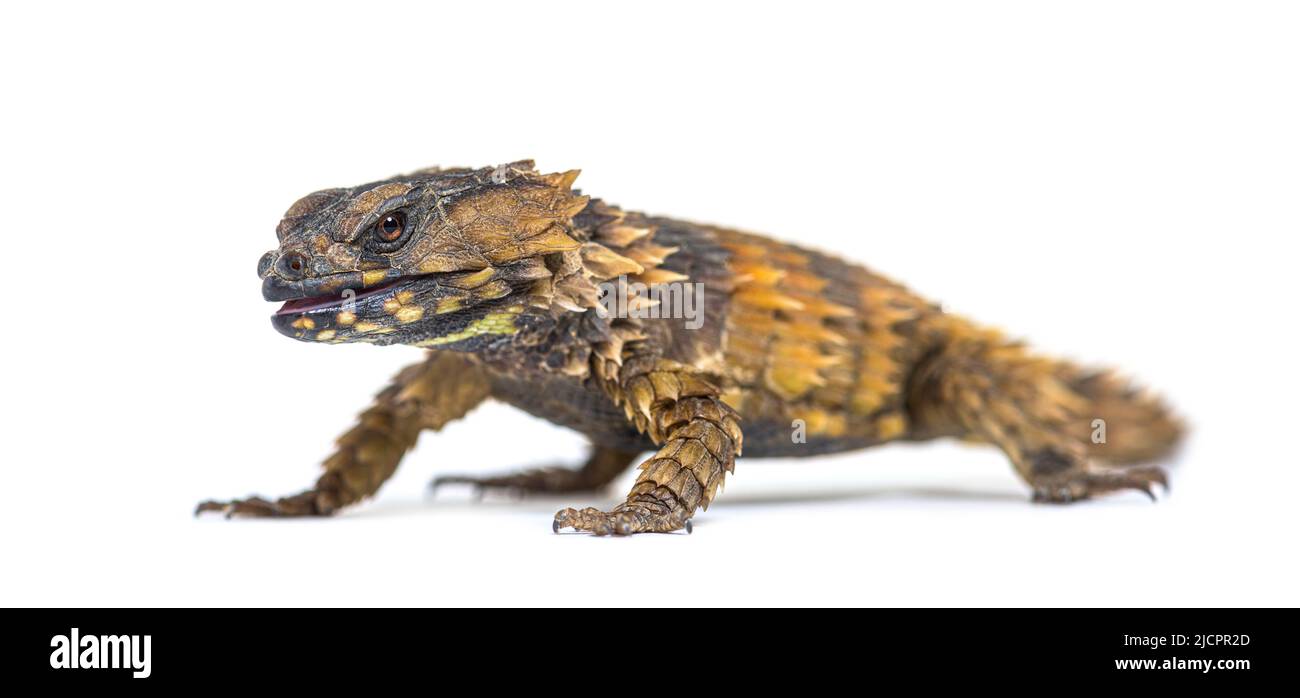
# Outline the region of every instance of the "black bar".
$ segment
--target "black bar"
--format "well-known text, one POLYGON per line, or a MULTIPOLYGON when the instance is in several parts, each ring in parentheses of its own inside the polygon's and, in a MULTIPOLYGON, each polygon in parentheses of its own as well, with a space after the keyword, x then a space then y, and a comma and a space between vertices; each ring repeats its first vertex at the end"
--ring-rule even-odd
MULTIPOLYGON (((1296 609, 895 609, 807 610, 635 609, 574 611, 397 609, 6 609, 0 651, 5 680, 24 679, 55 688, 113 685, 130 690, 279 686, 305 690, 415 682, 427 687, 452 686, 441 673, 484 675, 494 690, 510 684, 531 690, 597 690, 590 677, 607 673, 611 680, 648 687, 682 679, 678 672, 697 667, 720 682, 728 674, 751 680, 853 681, 865 686, 886 678, 925 684, 989 681, 1056 690, 1082 686, 1291 685, 1297 660, 1296 609), (138 636, 136 650, 149 635, 148 678, 133 677, 144 668, 121 662, 122 668, 53 667, 61 636, 70 641, 74 627, 80 640, 100 647, 100 637, 138 636), (1145 668, 1119 668, 1116 662, 1150 662, 1145 668)), ((707 683, 690 687, 691 694, 710 691, 707 683)))

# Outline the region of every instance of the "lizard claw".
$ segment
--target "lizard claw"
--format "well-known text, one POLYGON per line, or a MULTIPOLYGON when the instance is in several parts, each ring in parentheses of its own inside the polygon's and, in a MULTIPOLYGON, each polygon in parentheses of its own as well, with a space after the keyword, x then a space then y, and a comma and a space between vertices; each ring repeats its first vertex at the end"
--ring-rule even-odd
POLYGON ((1157 467, 1101 468, 1090 467, 1080 472, 1076 471, 1066 473, 1052 483, 1041 485, 1034 490, 1033 500, 1038 502, 1067 503, 1084 500, 1103 494, 1125 490, 1139 490, 1153 501, 1157 501, 1154 489, 1157 484, 1167 493, 1169 489, 1167 477, 1163 470, 1157 467))

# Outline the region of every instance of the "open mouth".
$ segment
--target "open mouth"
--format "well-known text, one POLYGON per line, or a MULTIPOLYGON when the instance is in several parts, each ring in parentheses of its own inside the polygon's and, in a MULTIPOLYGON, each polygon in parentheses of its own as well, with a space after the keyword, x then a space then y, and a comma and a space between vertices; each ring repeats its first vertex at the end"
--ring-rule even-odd
POLYGON ((328 309, 340 309, 346 303, 355 303, 363 299, 382 294, 403 282, 403 279, 395 279, 363 289, 355 289, 349 288, 336 292, 328 294, 287 300, 276 312, 277 316, 303 313, 328 309))

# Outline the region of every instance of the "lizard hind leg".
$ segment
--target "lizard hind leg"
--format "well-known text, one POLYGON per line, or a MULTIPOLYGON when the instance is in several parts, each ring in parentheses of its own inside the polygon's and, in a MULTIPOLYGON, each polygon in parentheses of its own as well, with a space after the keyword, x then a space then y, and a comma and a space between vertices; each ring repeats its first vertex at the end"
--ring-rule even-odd
POLYGON ((1091 401, 1060 376, 1060 362, 1032 356, 1018 345, 1002 341, 994 333, 971 329, 952 337, 917 370, 908 402, 915 418, 933 432, 954 434, 997 446, 1009 457, 1019 475, 1032 487, 1034 501, 1061 503, 1079 501, 1115 491, 1138 490, 1154 499, 1153 485, 1168 486, 1164 470, 1151 466, 1117 468, 1100 465, 1086 438, 1093 422, 1091 401))
POLYGON ((434 491, 447 484, 468 484, 473 486, 479 495, 492 490, 501 490, 521 494, 551 494, 592 492, 602 489, 628 468, 640 453, 595 446, 588 460, 578 469, 558 466, 536 468, 497 476, 477 477, 460 475, 440 476, 429 484, 434 491))

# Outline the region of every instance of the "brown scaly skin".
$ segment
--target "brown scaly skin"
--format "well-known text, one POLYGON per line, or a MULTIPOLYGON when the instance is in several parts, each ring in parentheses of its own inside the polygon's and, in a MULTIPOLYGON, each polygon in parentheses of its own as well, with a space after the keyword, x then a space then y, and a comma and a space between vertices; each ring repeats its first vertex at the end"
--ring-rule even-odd
POLYGON ((486 478, 446 477, 435 480, 526 492, 568 493, 599 489, 645 451, 652 451, 625 502, 611 511, 564 509, 553 524, 602 535, 678 531, 713 500, 740 455, 797 457, 851 450, 891 441, 960 437, 1000 447, 1040 501, 1070 502, 1126 488, 1145 491, 1166 479, 1160 468, 1137 465, 1168 453, 1182 429, 1159 401, 1109 374, 1030 354, 1022 345, 942 310, 888 279, 829 256, 749 234, 627 212, 571 189, 577 173, 540 174, 526 161, 484 169, 426 170, 353 188, 318 191, 293 204, 276 230, 281 244, 258 263, 266 299, 289 302, 272 318, 278 331, 306 342, 408 344, 431 349, 427 360, 403 371, 343 438, 314 488, 273 502, 259 498, 200 504, 199 510, 251 516, 329 515, 376 492, 425 428, 435 430, 490 396, 587 435, 595 447, 588 463, 577 471, 552 468, 486 478), (643 289, 702 284, 704 321, 597 312, 600 285, 632 283, 629 308, 654 308, 643 289), (1096 418, 1106 420, 1107 441, 1096 445, 1090 438, 1096 418), (795 424, 802 424, 807 440, 792 439, 795 424))

